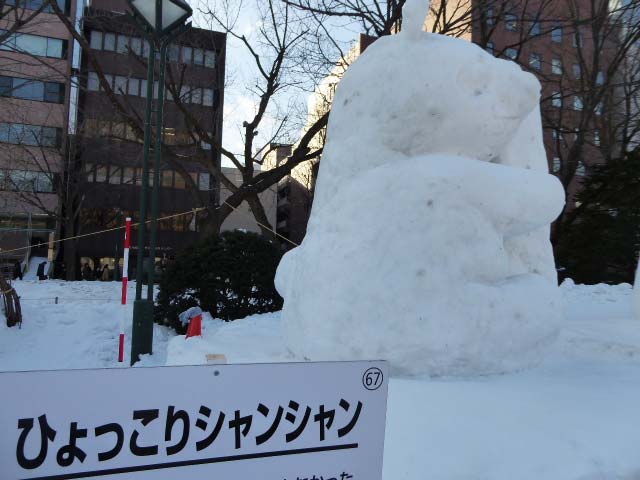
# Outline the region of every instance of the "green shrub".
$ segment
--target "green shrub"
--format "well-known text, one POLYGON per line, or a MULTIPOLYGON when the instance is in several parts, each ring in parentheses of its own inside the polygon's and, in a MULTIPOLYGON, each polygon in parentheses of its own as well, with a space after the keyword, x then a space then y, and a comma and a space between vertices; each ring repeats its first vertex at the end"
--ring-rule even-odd
POLYGON ((228 321, 245 317, 252 314, 275 311, 282 308, 282 300, 274 286, 275 271, 283 253, 278 245, 257 234, 238 231, 220 233, 197 246, 186 249, 169 264, 161 279, 157 305, 155 309, 155 319, 157 323, 171 326, 182 334, 187 329, 179 322, 178 315, 192 306, 198 306, 211 313, 213 317, 228 321))

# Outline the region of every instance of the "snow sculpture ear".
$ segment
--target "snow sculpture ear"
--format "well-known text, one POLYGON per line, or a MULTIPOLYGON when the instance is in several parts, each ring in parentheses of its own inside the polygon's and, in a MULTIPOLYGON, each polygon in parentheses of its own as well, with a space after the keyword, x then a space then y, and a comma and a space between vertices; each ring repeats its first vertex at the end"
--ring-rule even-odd
POLYGON ((407 0, 402 11, 402 28, 401 33, 411 40, 418 40, 421 36, 426 19, 429 12, 429 2, 426 0, 407 0))

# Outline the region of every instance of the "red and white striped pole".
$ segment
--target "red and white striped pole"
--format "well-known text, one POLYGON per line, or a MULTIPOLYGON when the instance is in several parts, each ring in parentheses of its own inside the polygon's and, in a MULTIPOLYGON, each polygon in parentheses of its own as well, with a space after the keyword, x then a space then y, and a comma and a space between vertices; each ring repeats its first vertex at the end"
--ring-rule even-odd
MULTIPOLYGON (((122 274, 122 295, 121 302, 124 307, 127 303, 128 266, 129 260, 130 243, 131 223, 132 219, 127 216, 126 223, 124 245, 123 267, 122 274)), ((124 340, 125 336, 124 332, 125 326, 125 318, 127 314, 125 307, 123 310, 120 322, 119 349, 118 360, 120 363, 124 361, 124 340)))

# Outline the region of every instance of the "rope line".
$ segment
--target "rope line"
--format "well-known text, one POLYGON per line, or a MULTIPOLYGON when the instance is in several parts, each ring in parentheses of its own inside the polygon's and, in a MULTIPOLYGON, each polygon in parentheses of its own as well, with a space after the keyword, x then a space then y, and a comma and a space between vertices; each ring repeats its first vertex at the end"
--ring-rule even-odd
MULTIPOLYGON (((79 239, 115 231, 121 230, 126 228, 126 225, 110 228, 88 233, 64 238, 37 244, 27 247, 21 247, 8 250, 4 250, 0 249, 0 254, 4 254, 16 252, 49 245, 50 243, 55 244, 71 240, 79 239)), ((194 208, 188 211, 157 218, 156 222, 190 214, 194 214, 200 211, 207 210, 214 207, 212 206, 194 208)), ((256 220, 255 220, 258 225, 293 245, 294 246, 299 246, 299 244, 280 234, 270 227, 256 220)), ((229 207, 236 212, 238 208, 233 206, 225 201, 222 202, 229 207)), ((132 223, 131 227, 139 227, 141 222, 132 223)), ((153 220, 147 220, 144 225, 151 223, 153 220)))

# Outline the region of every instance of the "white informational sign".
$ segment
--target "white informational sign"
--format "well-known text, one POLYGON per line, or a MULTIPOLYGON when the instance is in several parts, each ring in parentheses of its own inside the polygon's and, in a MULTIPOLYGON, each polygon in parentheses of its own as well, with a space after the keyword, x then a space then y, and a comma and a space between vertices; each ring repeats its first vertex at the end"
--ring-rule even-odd
POLYGON ((381 480, 387 397, 388 367, 384 361, 366 362, 292 363, 23 372, 0 373, 0 480, 60 480, 90 478, 152 480, 381 480))

